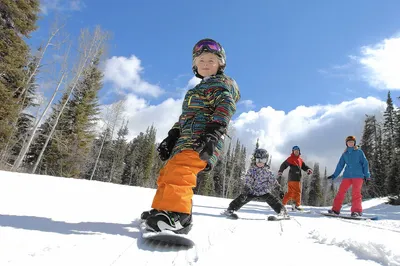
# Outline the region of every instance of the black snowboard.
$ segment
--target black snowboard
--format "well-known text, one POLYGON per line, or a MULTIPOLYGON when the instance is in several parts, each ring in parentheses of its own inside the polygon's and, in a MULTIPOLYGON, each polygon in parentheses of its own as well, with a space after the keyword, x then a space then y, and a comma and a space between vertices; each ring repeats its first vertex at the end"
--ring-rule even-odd
POLYGON ((160 232, 151 232, 143 233, 142 235, 143 239, 162 242, 163 243, 181 246, 193 247, 196 244, 186 235, 182 234, 178 234, 168 231, 164 231, 160 232))

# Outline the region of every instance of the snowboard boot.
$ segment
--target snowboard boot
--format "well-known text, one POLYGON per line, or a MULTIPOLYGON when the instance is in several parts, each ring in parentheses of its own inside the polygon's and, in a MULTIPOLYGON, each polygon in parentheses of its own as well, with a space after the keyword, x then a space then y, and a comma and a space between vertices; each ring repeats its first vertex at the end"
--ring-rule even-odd
POLYGON ((333 214, 340 215, 340 213, 341 212, 335 211, 332 209, 328 210, 329 215, 330 214, 333 214))
POLYGON ((145 220, 154 214, 158 212, 157 211, 156 209, 152 209, 148 211, 144 211, 141 215, 141 219, 144 220, 145 220))
POLYGON ((362 213, 360 212, 352 212, 351 215, 351 217, 358 217, 362 216, 362 213))
POLYGON ((233 219, 237 219, 239 218, 237 214, 233 212, 235 211, 228 209, 222 212, 222 214, 226 215, 228 217, 233 219))
POLYGON ((289 217, 289 215, 287 211, 286 207, 283 206, 278 214, 278 217, 287 218, 289 217))
POLYGON ((292 211, 304 211, 302 210, 304 209, 299 206, 292 205, 292 211))
POLYGON ((159 232, 168 230, 178 234, 187 234, 191 230, 192 224, 192 215, 190 214, 174 212, 166 211, 157 211, 147 218, 145 223, 147 230, 155 232, 159 232))

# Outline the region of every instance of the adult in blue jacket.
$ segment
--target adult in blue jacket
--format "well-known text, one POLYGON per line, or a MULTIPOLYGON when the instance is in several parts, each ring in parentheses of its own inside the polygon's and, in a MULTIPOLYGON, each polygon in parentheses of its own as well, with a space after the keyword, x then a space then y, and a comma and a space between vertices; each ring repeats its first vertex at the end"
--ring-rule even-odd
POLYGON ((356 146, 356 139, 353 135, 346 138, 346 148, 344 152, 341 156, 334 173, 327 179, 334 179, 339 176, 345 166, 343 178, 336 196, 333 203, 332 209, 327 212, 331 213, 340 214, 340 212, 345 195, 348 189, 352 186, 352 198, 351 217, 362 216, 362 201, 361 188, 364 180, 370 179, 369 164, 363 151, 356 146))

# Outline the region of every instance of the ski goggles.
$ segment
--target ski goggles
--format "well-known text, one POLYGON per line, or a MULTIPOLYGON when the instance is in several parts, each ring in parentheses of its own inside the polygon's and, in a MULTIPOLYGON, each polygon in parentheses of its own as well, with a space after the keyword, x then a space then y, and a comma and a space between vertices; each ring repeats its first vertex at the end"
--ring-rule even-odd
POLYGON ((204 40, 199 42, 195 45, 195 46, 193 50, 193 54, 199 54, 205 50, 207 50, 211 52, 218 53, 222 51, 222 49, 220 45, 216 42, 212 40, 204 40))
POLYGON ((265 163, 263 164, 267 163, 267 159, 265 158, 256 158, 256 163, 265 163))

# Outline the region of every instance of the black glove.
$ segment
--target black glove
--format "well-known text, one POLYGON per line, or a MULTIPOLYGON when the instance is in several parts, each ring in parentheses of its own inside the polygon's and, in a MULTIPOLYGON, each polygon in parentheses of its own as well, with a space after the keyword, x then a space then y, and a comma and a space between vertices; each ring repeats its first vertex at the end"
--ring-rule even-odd
POLYGON ((216 146, 224 131, 225 127, 217 123, 211 123, 206 126, 204 134, 201 135, 193 144, 193 149, 199 153, 200 157, 201 160, 208 161, 212 156, 214 152, 216 146))
POLYGON ((368 178, 364 177, 364 182, 367 186, 369 182, 368 178))
POLYGON ((172 150, 176 143, 180 135, 180 130, 176 128, 172 129, 168 132, 168 137, 163 140, 158 147, 157 150, 159 154, 160 159, 163 161, 167 160, 170 157, 172 150))
POLYGON ((331 175, 326 178, 328 179, 333 179, 334 177, 334 175, 331 175))

